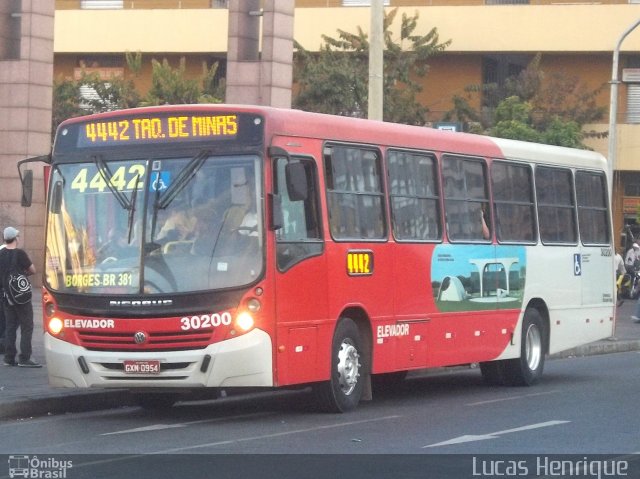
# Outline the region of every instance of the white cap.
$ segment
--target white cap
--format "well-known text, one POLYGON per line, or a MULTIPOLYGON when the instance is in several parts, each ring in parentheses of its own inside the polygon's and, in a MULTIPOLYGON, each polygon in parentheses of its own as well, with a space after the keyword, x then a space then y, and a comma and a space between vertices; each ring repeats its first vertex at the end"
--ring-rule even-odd
POLYGON ((636 244, 638 243, 633 243, 632 247, 635 249, 640 249, 640 245, 636 244))
POLYGON ((3 237, 5 241, 11 241, 15 239, 19 234, 20 232, 15 228, 10 226, 5 228, 3 233, 3 237))

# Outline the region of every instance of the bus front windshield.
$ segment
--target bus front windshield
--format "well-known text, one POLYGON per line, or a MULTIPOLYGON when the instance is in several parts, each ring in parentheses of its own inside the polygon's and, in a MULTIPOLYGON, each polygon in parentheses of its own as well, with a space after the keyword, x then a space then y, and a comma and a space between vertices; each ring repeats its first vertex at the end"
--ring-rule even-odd
POLYGON ((160 294, 230 288, 249 284, 256 280, 263 268, 263 233, 259 158, 253 155, 231 156, 212 156, 206 151, 195 156, 155 159, 136 159, 113 162, 99 155, 84 163, 56 164, 51 174, 46 246, 46 282, 51 289, 67 293, 112 294, 123 295, 160 294))

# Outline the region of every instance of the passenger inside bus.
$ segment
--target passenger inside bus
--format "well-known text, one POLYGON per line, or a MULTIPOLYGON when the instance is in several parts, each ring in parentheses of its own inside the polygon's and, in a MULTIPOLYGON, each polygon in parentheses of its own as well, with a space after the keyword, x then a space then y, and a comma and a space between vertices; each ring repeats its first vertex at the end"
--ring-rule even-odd
POLYGON ((485 212, 485 207, 486 206, 482 205, 481 210, 480 217, 481 215, 481 223, 482 235, 483 239, 487 240, 491 238, 491 233, 487 224, 488 223, 486 218, 487 214, 486 210, 485 212))

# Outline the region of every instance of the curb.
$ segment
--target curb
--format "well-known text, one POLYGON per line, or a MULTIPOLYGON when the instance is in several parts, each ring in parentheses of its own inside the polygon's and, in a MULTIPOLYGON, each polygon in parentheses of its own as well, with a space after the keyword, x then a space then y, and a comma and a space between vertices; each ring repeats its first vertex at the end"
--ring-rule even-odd
POLYGON ((614 337, 612 337, 605 340, 600 341, 550 355, 548 359, 556 359, 607 354, 636 351, 640 351, 640 340, 619 340, 614 337))

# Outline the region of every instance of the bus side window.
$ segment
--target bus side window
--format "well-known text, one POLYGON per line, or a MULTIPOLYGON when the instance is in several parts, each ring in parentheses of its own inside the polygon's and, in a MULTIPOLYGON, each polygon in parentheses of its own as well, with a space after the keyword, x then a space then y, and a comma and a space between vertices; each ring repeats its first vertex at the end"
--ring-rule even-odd
POLYGON ((537 166, 535 172, 535 185, 537 201, 540 235, 542 242, 547 243, 554 243, 577 244, 577 230, 573 188, 572 174, 570 169, 537 166))
POLYGON ((607 194, 607 189, 606 178, 602 173, 586 171, 576 171, 576 186, 578 213, 578 220, 581 239, 584 244, 610 245, 611 240, 611 234, 608 221, 607 194))
POLYGON ((496 234, 498 242, 532 243, 536 241, 536 232, 532 172, 529 166, 501 161, 494 161, 491 170, 494 204, 494 214, 496 221, 496 234))
POLYGON ((443 192, 445 199, 445 210, 448 236, 451 241, 489 241, 491 237, 491 220, 488 207, 489 203, 486 168, 484 160, 450 155, 445 155, 442 162, 443 192))
POLYGON ((339 145, 329 145, 324 148, 325 169, 327 192, 328 211, 332 237, 338 240, 342 239, 363 240, 384 239, 386 235, 384 207, 384 196, 382 180, 382 169, 380 152, 371 148, 345 146, 339 145))
POLYGON ((393 233, 396 239, 400 241, 416 241, 437 240, 441 239, 441 233, 436 161, 432 155, 409 152, 390 150, 387 155, 390 192, 390 198, 393 233))
POLYGON ((288 192, 286 182, 285 169, 287 158, 276 158, 274 171, 276 195, 279 194, 283 220, 282 227, 276 230, 277 249, 276 253, 278 269, 284 272, 304 259, 321 254, 323 250, 323 243, 321 234, 318 201, 317 174, 314 161, 306 158, 294 158, 293 161, 298 161, 304 165, 308 187, 308 194, 306 199, 297 201, 290 198, 288 192))

